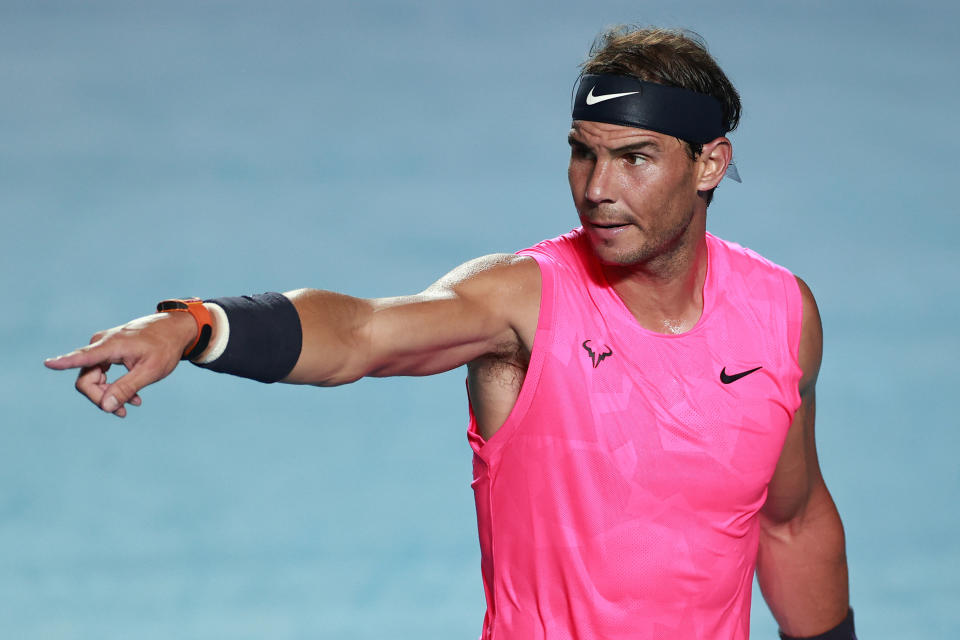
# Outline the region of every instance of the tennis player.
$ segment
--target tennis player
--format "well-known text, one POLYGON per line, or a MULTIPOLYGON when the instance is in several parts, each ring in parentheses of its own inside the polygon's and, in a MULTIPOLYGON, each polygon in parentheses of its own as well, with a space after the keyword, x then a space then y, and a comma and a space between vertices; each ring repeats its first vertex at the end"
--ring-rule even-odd
POLYGON ((163 300, 155 313, 94 335, 90 345, 46 362, 53 369, 80 368, 76 388, 103 410, 124 418, 142 388, 169 375, 183 358, 212 370, 268 382, 333 386, 368 376, 428 375, 467 364, 476 505, 487 608, 482 633, 483 640, 746 639, 749 634, 751 588, 754 572, 784 638, 855 639, 842 524, 818 465, 814 433, 815 389, 822 353, 821 325, 814 297, 802 280, 756 253, 706 232, 707 207, 724 176, 736 177, 729 134, 738 124, 741 108, 738 93, 696 35, 668 30, 615 28, 598 37, 577 81, 569 133, 569 183, 581 226, 515 254, 484 256, 460 266, 417 295, 367 300, 313 288, 233 298, 163 300), (129 371, 110 383, 106 377, 111 364, 124 364, 129 371))

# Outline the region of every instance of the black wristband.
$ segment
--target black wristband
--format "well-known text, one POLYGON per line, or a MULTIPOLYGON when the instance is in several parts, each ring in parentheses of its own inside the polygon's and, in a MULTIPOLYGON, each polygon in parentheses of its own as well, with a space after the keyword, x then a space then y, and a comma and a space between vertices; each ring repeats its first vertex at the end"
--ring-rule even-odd
POLYGON ((781 640, 856 640, 853 611, 851 607, 845 619, 835 627, 819 635, 800 638, 786 635, 781 631, 779 634, 781 640))
POLYGON ((204 301, 216 304, 224 310, 228 320, 229 339, 221 356, 211 362, 197 365, 215 371, 240 376, 267 383, 279 381, 290 373, 298 361, 302 346, 302 331, 299 315, 292 302, 280 293, 270 292, 251 296, 217 298, 204 301))

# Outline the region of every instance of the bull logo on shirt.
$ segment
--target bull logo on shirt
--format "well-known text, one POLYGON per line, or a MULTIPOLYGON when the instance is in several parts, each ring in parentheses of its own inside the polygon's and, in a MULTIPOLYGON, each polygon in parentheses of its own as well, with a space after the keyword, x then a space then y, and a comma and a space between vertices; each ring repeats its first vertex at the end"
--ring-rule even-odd
POLYGON ((613 355, 612 349, 608 345, 604 344, 604 350, 600 352, 596 352, 588 345, 591 341, 590 339, 583 341, 582 346, 586 351, 590 358, 593 364, 593 368, 597 368, 600 363, 607 357, 613 355))

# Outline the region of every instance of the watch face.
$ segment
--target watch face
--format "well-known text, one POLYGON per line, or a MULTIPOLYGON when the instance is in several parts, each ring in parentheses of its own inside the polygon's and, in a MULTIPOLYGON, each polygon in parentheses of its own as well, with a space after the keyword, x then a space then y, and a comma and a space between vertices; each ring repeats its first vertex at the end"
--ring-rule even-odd
POLYGON ((189 309, 188 305, 185 301, 176 299, 171 299, 162 301, 157 304, 157 311, 159 312, 180 310, 185 311, 189 309))
POLYGON ((157 312, 170 311, 188 311, 190 307, 190 304, 202 303, 201 299, 194 297, 181 299, 169 299, 161 301, 157 305, 157 312))

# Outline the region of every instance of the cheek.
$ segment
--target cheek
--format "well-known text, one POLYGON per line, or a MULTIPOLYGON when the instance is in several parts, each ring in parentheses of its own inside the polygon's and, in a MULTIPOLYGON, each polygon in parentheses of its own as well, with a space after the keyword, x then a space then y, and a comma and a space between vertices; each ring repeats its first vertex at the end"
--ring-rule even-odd
POLYGON ((619 175, 618 180, 626 203, 635 211, 649 211, 656 208, 653 203, 663 203, 664 197, 668 192, 663 183, 662 176, 658 175, 655 168, 635 168, 631 173, 619 175))
POLYGON ((660 204, 658 208, 666 213, 676 209, 687 209, 696 199, 696 191, 692 187, 691 176, 684 174, 678 175, 674 172, 652 167, 635 183, 633 189, 634 201, 641 204, 655 202, 660 204))
POLYGON ((618 168, 619 170, 613 174, 613 180, 623 191, 623 193, 633 193, 646 190, 649 185, 655 182, 656 178, 654 173, 651 167, 643 166, 634 166, 622 164, 618 168))

